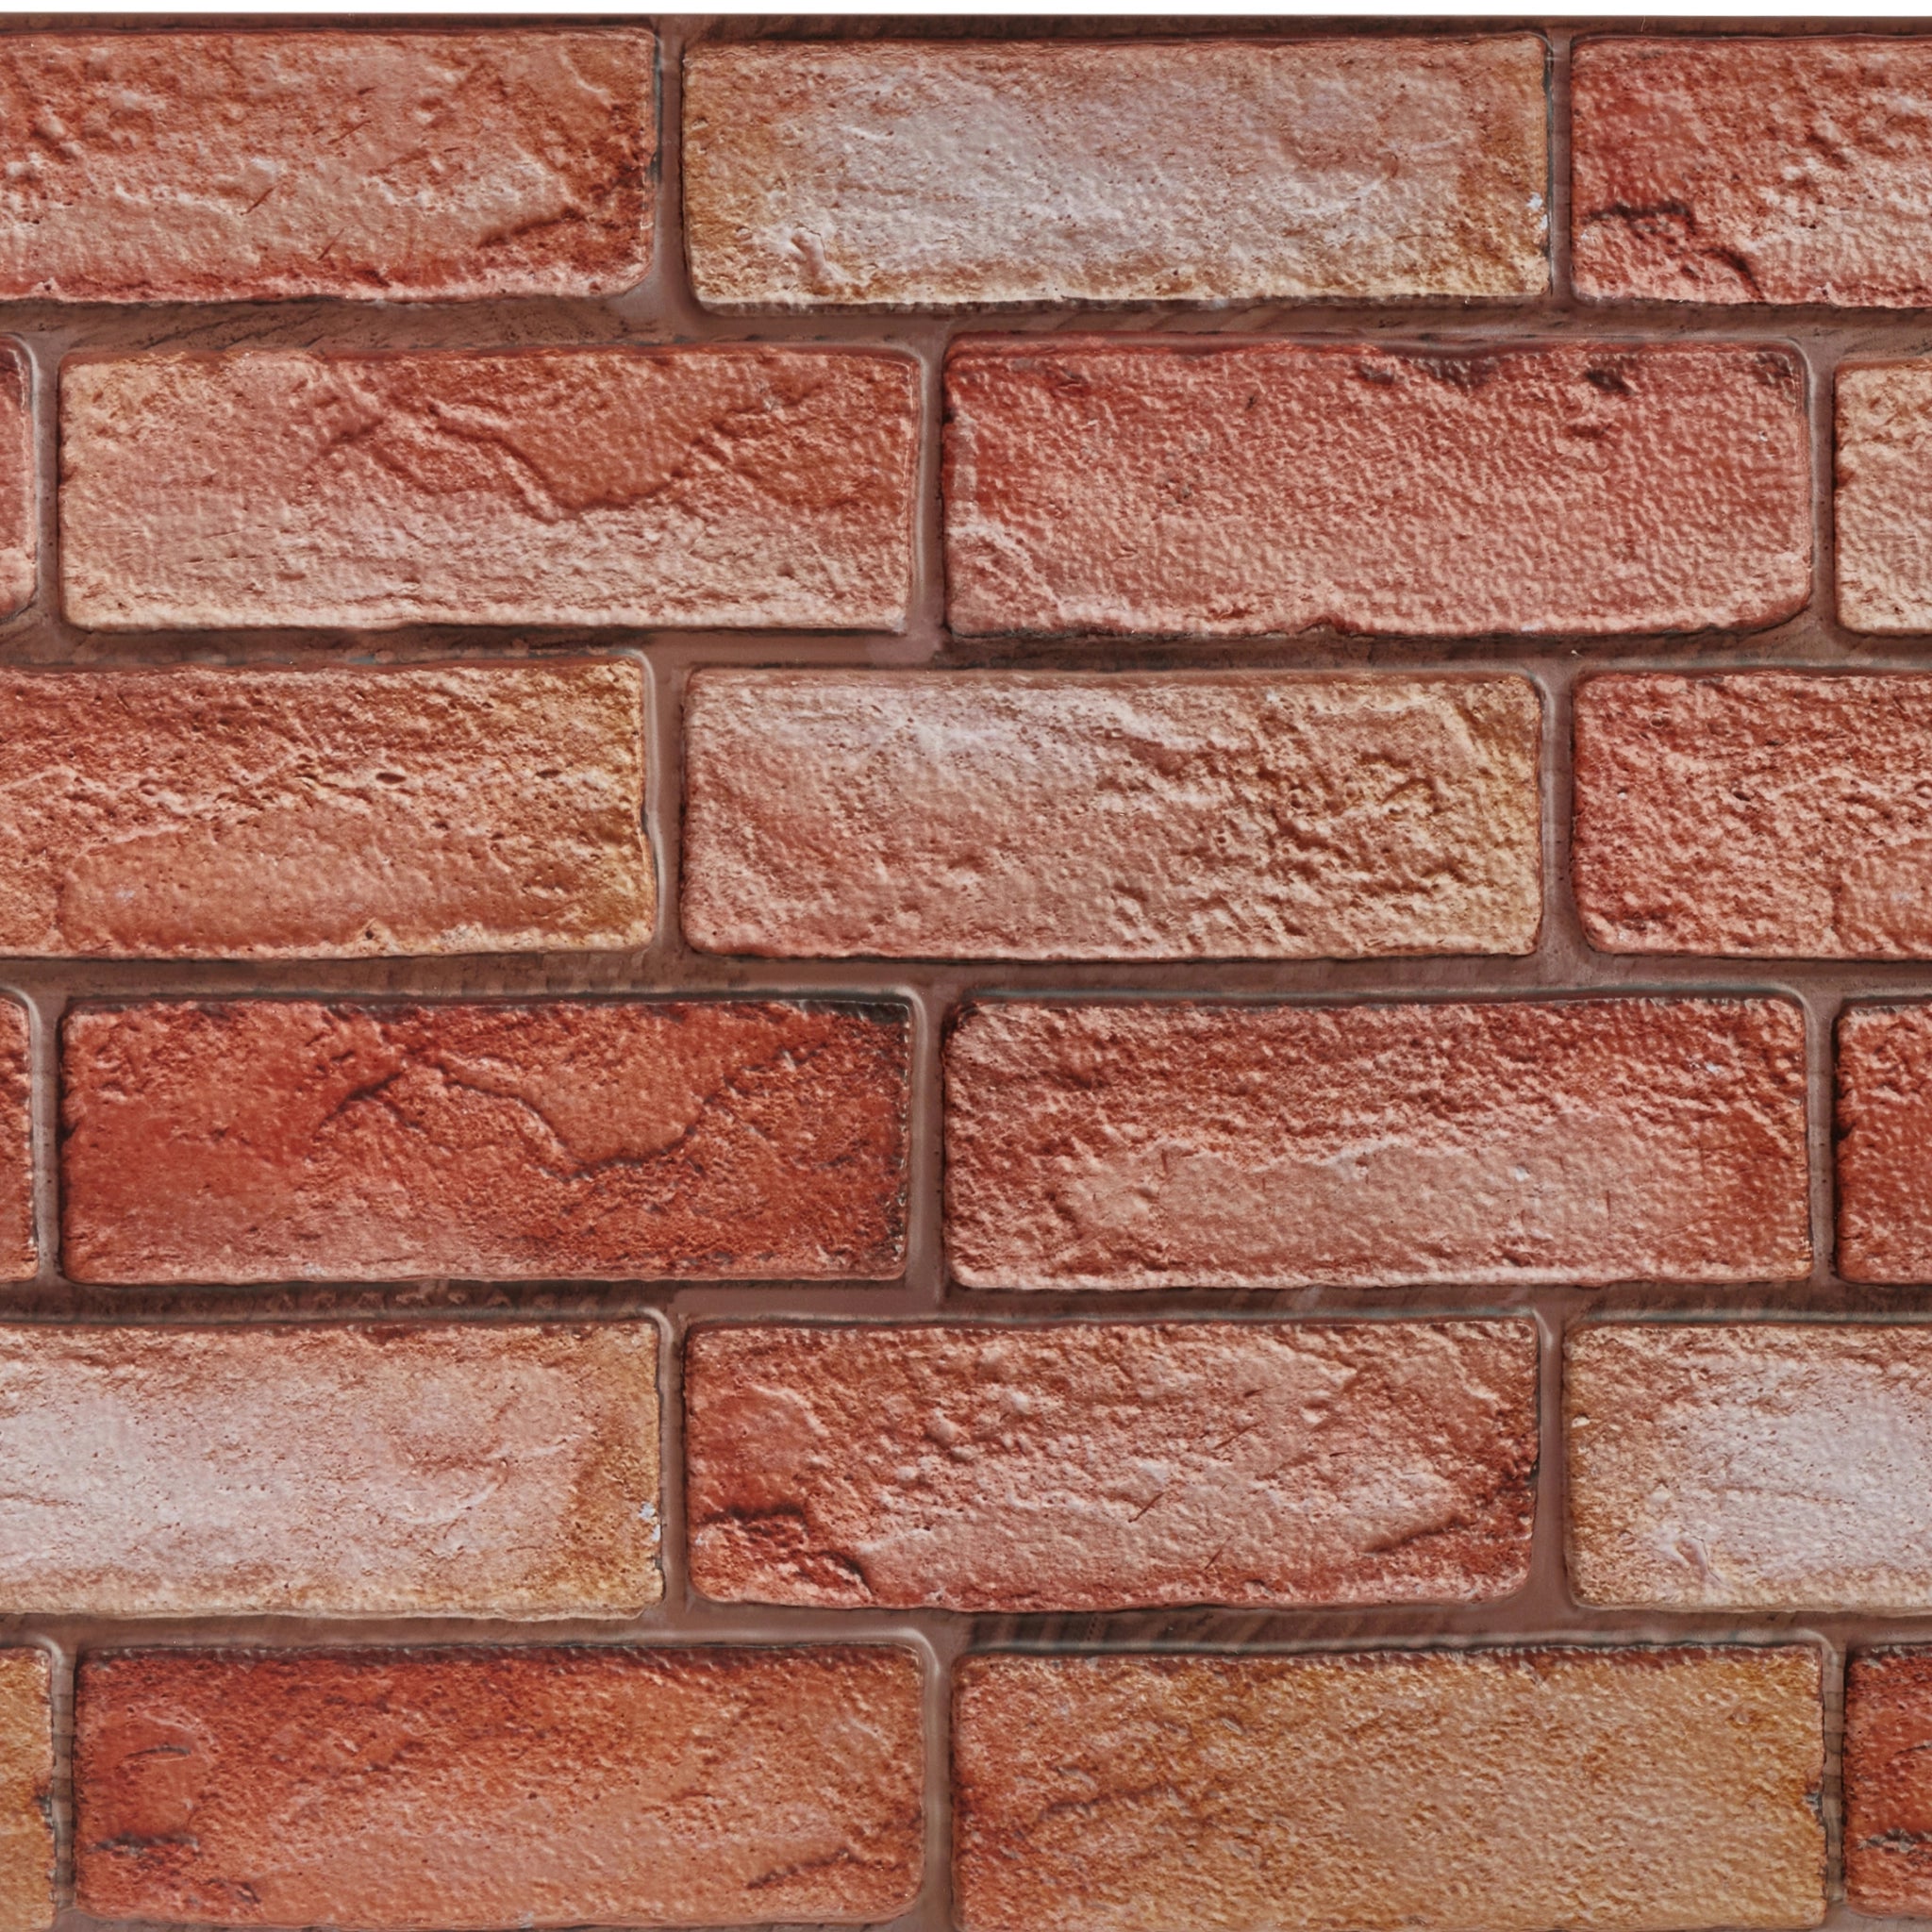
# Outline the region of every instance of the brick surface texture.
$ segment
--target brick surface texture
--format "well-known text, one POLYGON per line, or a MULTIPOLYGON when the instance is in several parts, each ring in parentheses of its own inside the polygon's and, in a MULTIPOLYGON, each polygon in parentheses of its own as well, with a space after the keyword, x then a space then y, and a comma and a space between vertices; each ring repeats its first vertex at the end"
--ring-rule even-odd
POLYGON ((0 46, 0 118, 22 133, 25 152, 0 187, 0 297, 96 302, 199 302, 314 295, 391 301, 623 292, 642 278, 649 261, 653 210, 647 178, 656 152, 655 46, 649 32, 469 31, 458 33, 176 32, 9 35, 0 46))
POLYGON ((1530 1651, 1424 1656, 1380 1653, 1299 1657, 979 1657, 962 1665, 956 1689, 957 1885, 965 1932, 1135 1932, 1153 1924, 1426 1927, 1447 1932, 1511 1932, 1583 1923, 1613 1932, 1667 1926, 1788 1927, 1813 1924, 1822 1914, 1824 1831, 1814 1807, 1824 1767, 1819 1653, 1794 1646, 1763 1649, 1530 1651))
POLYGON ((1291 1326, 1207 1323, 1005 1329, 959 1326, 702 1328, 692 1334, 685 1364, 692 1576, 706 1594, 729 1600, 1013 1610, 1110 1608, 1158 1603, 1373 1603, 1507 1596, 1525 1579, 1536 1445, 1534 1335, 1524 1323, 1291 1326))
POLYGON ((867 1925, 919 1932, 1731 1932, 1932 1921, 1932 25, 1621 20, 537 15, 499 21, 22 17, 0 43, 0 1932, 867 1925))
POLYGON ((1614 1001, 1564 1004, 1286 1006, 987 1004, 968 1009, 947 1050, 947 1207, 953 1268, 968 1285, 1041 1290, 1395 1284, 1443 1281, 1783 1280, 1807 1272, 1803 1016, 1783 1001, 1614 1001))
POLYGON ((75 1744, 84 1791, 76 1821, 78 1901, 94 1914, 278 1927, 342 1919, 371 1928, 652 1924, 853 1923, 890 1919, 912 1900, 922 1874, 920 1671, 910 1651, 828 1645, 805 1650, 552 1648, 261 1653, 158 1651, 102 1654, 81 1667, 75 1744))

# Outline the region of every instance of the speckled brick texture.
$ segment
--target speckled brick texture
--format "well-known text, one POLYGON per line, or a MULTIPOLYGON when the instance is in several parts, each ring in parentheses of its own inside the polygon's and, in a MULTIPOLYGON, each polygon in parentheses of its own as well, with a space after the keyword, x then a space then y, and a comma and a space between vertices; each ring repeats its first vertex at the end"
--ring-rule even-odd
POLYGON ((0 1932, 882 1925, 911 1932, 1743 1932, 1932 1917, 1932 28, 1920 20, 528 16, 514 21, 20 16, 0 42, 0 1932))
POLYGON ((792 1651, 724 1646, 658 1651, 624 1647, 103 1654, 83 1665, 75 1711, 83 1800, 76 1821, 78 1902, 95 1915, 276 1927, 341 1920, 386 1932, 450 1926, 696 1925, 771 1921, 851 1924, 891 1920, 919 1890, 923 1863, 920 1667, 910 1651, 832 1645, 792 1651))

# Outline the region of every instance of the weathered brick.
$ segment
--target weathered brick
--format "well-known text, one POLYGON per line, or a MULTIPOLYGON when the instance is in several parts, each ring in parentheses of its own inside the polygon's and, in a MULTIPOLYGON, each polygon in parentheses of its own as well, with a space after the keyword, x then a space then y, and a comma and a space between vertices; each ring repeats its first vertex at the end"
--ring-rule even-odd
POLYGON ((0 675, 0 725, 12 779, 0 808, 0 951, 17 955, 268 958, 632 948, 651 940, 656 883, 642 831, 641 670, 621 661, 305 671, 205 670, 0 675))
POLYGON ((38 1257, 33 1193, 32 1110, 29 1019, 25 1008, 13 1001, 0 997, 0 1281, 25 1280, 37 1274, 38 1257))
POLYGON ((1837 1166, 1839 1273, 1854 1281, 1912 1283, 1932 1279, 1932 1007, 1851 1008, 1841 1016, 1838 1029, 1837 1166))
POLYGON ((1804 375, 1790 351, 1758 344, 1570 345, 1423 355, 1371 346, 1043 339, 965 342, 947 361, 946 553, 951 624, 962 633, 1183 633, 1239 637, 1324 626, 1378 634, 1615 633, 1762 626, 1799 609, 1809 592, 1811 534, 1804 375))
POLYGON ((1823 1763, 1820 1654, 1797 1647, 1657 1650, 1535 1650, 1274 1657, 978 1657, 960 1666, 955 1694, 955 1898, 964 1932, 1131 1932, 1172 1924, 1304 1932, 1408 1925, 1441 1932, 1541 1932, 1559 1924, 1613 1932, 1815 1925, 1824 1913, 1824 1829, 1817 1809, 1823 1763))
POLYGON ((1527 1576, 1537 1444, 1535 1329, 1524 1321, 1349 1325, 1269 1324, 704 1327, 691 1334, 684 1357, 691 1580, 704 1594, 731 1601, 1023 1611, 1208 1603, 1245 1605, 1470 1600, 1509 1595, 1527 1576))
POLYGON ((1682 1607, 1919 1609, 1932 1608, 1932 1329, 1890 1324, 1755 1324, 1592 1325, 1570 1337, 1566 1380, 1570 1570, 1576 1594, 1587 1603, 1682 1607))
POLYGON ((61 559, 67 616, 93 628, 341 625, 377 628, 429 623, 892 628, 904 623, 908 596, 918 411, 916 365, 890 353, 734 346, 361 355, 274 351, 70 359, 62 375, 61 559))
POLYGON ((40 1932, 53 1922, 56 1841, 51 1821, 53 1759, 49 1655, 34 1647, 0 1651, 0 1924, 8 1932, 40 1932))
POLYGON ((1573 275, 1579 294, 1603 299, 1913 307, 1932 304, 1932 43, 1905 38, 1725 38, 1585 40, 1573 54, 1573 275))
POLYGON ((1773 957, 1907 958, 1932 955, 1932 896, 1926 886, 1932 853, 1932 677, 1812 676, 1768 673, 1709 677, 1646 675, 1594 677, 1580 687, 1575 705, 1575 812, 1572 883, 1590 942, 1611 951, 1773 957))
POLYGON ((29 603, 35 594, 38 550, 31 369, 23 352, 11 342, 0 341, 0 618, 11 614, 29 603))
POLYGON ((445 1324, 130 1328, 37 1326, 0 1330, 0 1461, 8 1472, 0 1516, 0 1612, 111 1616, 202 1616, 265 1611, 341 1614, 627 1615, 658 1599, 656 1328, 636 1323, 586 1327, 445 1324))
POLYGON ((779 955, 1049 958, 1276 958, 1533 950, 1540 924, 1539 700, 1527 681, 1385 678, 709 671, 692 679, 686 705, 685 933, 707 951, 779 955))
POLYGON ((648 265, 656 143, 655 42, 649 32, 604 27, 593 31, 24 33, 0 39, 0 123, 12 131, 0 192, 0 297, 114 302, 222 301, 315 295, 389 301, 614 293, 638 282, 648 265))
POLYGON ((877 1923, 904 1910, 919 1889, 923 1847, 921 1672, 909 1650, 826 1648, 638 1650, 613 1647, 249 1653, 138 1652, 85 1657, 79 1673, 75 1736, 76 1885, 83 1908, 99 1916, 245 1925, 358 1924, 375 1932, 450 1926, 877 1923))
POLYGON ((367 1006, 292 1000, 74 1010, 63 1024, 63 1191, 65 1268, 78 1280, 159 1283, 411 1277, 891 1277, 901 1269, 908 1028, 900 1007, 660 1002, 367 1006))
POLYGON ((695 47, 684 67, 684 203, 693 286, 706 304, 811 308, 857 304, 948 308, 980 303, 1529 295, 1547 287, 1545 47, 1534 36, 1474 39, 1344 39, 1306 42, 758 43, 695 47))
POLYGON ((947 1043, 946 1207, 952 1270, 969 1287, 1132 1289, 1491 1281, 1557 1282, 1785 1280, 1808 1273, 1804 1026, 1798 1008, 1779 1000, 1606 999, 1557 1003, 1277 1005, 996 1003, 971 1007, 947 1043))
POLYGON ((1878 1918, 1932 1916, 1932 1652, 1923 1648, 1889 1648, 1854 1653, 1847 1660, 1843 1767, 1844 1799, 1844 1875, 1848 1904, 1857 1911, 1878 1918))
POLYGON ((1932 359, 1842 369, 1837 382, 1836 574, 1839 616, 1848 627, 1870 633, 1909 633, 1932 630, 1932 359))

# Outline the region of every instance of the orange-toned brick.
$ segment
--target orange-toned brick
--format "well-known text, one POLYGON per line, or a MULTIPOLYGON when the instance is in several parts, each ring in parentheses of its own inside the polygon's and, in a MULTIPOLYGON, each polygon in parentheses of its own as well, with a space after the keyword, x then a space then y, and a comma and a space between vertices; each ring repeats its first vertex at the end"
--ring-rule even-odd
POLYGON ((910 1650, 825 1648, 643 1650, 615 1647, 235 1653, 156 1651, 96 1655, 80 1665, 75 1737, 75 1878, 82 1908, 102 1917, 271 1926, 334 1924, 400 1932, 443 1927, 876 1923, 903 1911, 919 1889, 923 1851, 921 1671, 910 1650))
POLYGON ((0 1280, 24 1280, 34 1276, 38 1266, 38 1246, 35 1229, 29 1021, 25 1009, 12 1000, 0 999, 0 1280))
POLYGON ((64 1265, 77 1280, 159 1283, 412 1277, 891 1277, 902 1266, 908 1027, 903 1007, 667 1002, 331 1006, 299 1000, 75 1010, 63 1025, 64 1265))
POLYGON ((370 355, 275 351, 73 359, 62 370, 62 594, 68 617, 94 629, 327 625, 384 628, 425 623, 896 628, 909 596, 918 408, 916 366, 905 356, 874 352, 728 346, 370 355))
POLYGON ((1050 338, 962 342, 947 361, 946 555, 950 623, 962 633, 1261 635, 1326 626, 1374 634, 1615 633, 1759 627, 1795 612, 1809 594, 1811 520, 1804 374, 1783 347, 1702 343, 1488 347, 1455 353, 1174 339, 1157 343, 1050 338))
POLYGON ((1797 1647, 1656 1650, 1557 1649, 1273 1657, 994 1657, 967 1659, 955 1679, 956 1907, 963 1932, 1142 1932, 1151 1925, 1270 1926, 1288 1932, 1411 1925, 1436 1932, 1544 1932, 1556 1925, 1616 1932, 1816 1925, 1824 1911, 1820 1653, 1797 1647))
POLYGON ((0 1649, 0 1924, 8 1932, 42 1932, 55 1917, 56 1839, 52 1822, 53 1754, 50 1657, 38 1648, 0 1649))
POLYGON ((655 41, 648 31, 606 27, 592 31, 14 33, 0 39, 0 124, 12 130, 0 202, 0 297, 140 303, 319 296, 391 301, 613 293, 636 284, 648 265, 656 143, 655 41))
POLYGON ((1169 1003, 990 1003, 970 1008, 949 1041, 946 1068, 946 1207, 952 1268, 967 1286, 1054 1290, 1482 1282, 1740 1281, 1794 1279, 1809 1271, 1804 1024, 1797 1007, 1779 1000, 1607 999, 1587 1001, 1306 1006, 1169 1003))
POLYGON ((657 1332, 648 1323, 571 1327, 447 1324, 124 1328, 38 1324, 0 1330, 0 1461, 8 1473, 0 1525, 0 1612, 186 1617, 267 1612, 358 1615, 627 1616, 659 1598, 657 1332))

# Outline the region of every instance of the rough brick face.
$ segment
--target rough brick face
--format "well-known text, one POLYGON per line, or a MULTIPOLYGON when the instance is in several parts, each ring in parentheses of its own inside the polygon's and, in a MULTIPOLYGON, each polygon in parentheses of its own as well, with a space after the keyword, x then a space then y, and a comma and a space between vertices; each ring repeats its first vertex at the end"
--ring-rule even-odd
POLYGON ((0 1280, 24 1280, 32 1277, 39 1267, 34 1211, 32 1107, 30 1066, 30 1028, 26 1010, 13 1001, 0 998, 0 1280))
POLYGON ((1593 945, 1614 951, 1806 958, 1925 958, 1932 947, 1932 678, 1814 676, 1772 673, 1724 677, 1608 676, 1585 681, 1575 701, 1575 807, 1573 881, 1586 933, 1593 945))
POLYGON ((1909 39, 1586 40, 1573 55, 1573 260, 1577 291, 1591 298, 1919 308, 1932 302, 1932 45, 1909 39))
POLYGON ((892 1276, 901 1265, 908 1033, 903 1008, 657 1002, 357 1007, 298 1000, 79 1010, 63 1026, 64 1266, 78 1280, 171 1282, 396 1277, 892 1276))
POLYGON ((51 1817, 53 1757, 50 1655, 37 1648, 0 1649, 0 1923, 10 1932, 39 1932, 53 1921, 56 1847, 51 1817))
POLYGON ((251 32, 10 34, 0 44, 0 124, 15 131, 0 202, 0 297, 119 302, 217 301, 318 295, 387 301, 616 292, 641 280, 648 262, 656 123, 653 36, 639 30, 438 33, 251 32))
POLYGON ((1795 1006, 1769 1000, 1310 1006, 991 1004, 971 1008, 949 1041, 946 1199, 951 1266, 965 1285, 1044 1290, 1398 1284, 1441 1281, 1790 1280, 1808 1271, 1803 1023, 1795 1006))
POLYGON ((1079 958, 1350 956, 1419 952, 1529 952, 1540 925, 1538 696, 1526 681, 1134 676, 1070 678, 1026 674, 893 675, 706 672, 692 681, 686 706, 685 929, 693 943, 711 951, 774 955, 1079 958))
POLYGON ((946 546, 950 622, 963 633, 1161 633, 1245 636, 1324 626, 1376 634, 1617 633, 1761 626, 1798 609, 1809 590, 1810 519, 1804 375, 1788 350, 1742 345, 1502 347, 1452 355, 1281 343, 1120 343, 1092 339, 965 343, 947 361, 946 546))
POLYGON ((298 672, 222 670, 0 675, 0 724, 12 781, 0 807, 0 951, 20 955, 264 958, 633 948, 649 942, 655 911, 655 878, 642 833, 641 668, 628 662, 298 672))
POLYGON ((12 343, 0 341, 0 618, 10 615, 28 603, 34 594, 38 556, 31 369, 24 353, 12 343))
POLYGON ((1913 1006, 1852 1009, 1843 1015, 1838 1027, 1838 1265, 1840 1274, 1853 1281, 1914 1283, 1932 1278, 1932 1008, 1913 1006))
POLYGON ((23 1327, 0 1330, 0 1461, 8 1473, 0 1515, 0 1611, 105 1616, 207 1616, 262 1611, 352 1615, 465 1614, 526 1617, 629 1615, 658 1599, 657 1330, 648 1324, 549 1328, 451 1324, 409 1326, 23 1327))
POLYGON ((1419 1926, 1447 1932, 1541 1932, 1557 1924, 1631 1932, 1674 1927, 1808 1927, 1824 1915, 1824 1828, 1815 1809, 1823 1765, 1819 1653, 1791 1647, 1207 1657, 977 1657, 960 1667, 955 1690, 956 1885, 964 1932, 1135 1932, 1156 1925, 1316 1928, 1419 1926))
POLYGON ((1836 504, 1838 611, 1841 622, 1855 630, 1875 633, 1909 633, 1932 630, 1932 359, 1841 370, 1838 377, 1836 504))
POLYGON ((1572 1587, 1588 1603, 1688 1609, 1726 1607, 1923 1610, 1932 1607, 1932 1330, 1919 1325, 1734 1324, 1595 1325, 1572 1334, 1567 1352, 1568 1537, 1572 1587))
POLYGON ((911 1651, 828 1647, 807 1650, 479 1649, 409 1652, 126 1653, 84 1660, 77 1697, 76 1890, 94 1915, 250 1925, 356 1924, 382 1931, 454 1926, 872 1923, 895 1917, 918 1890, 922 1854, 920 1676, 911 1651))
POLYGON ((908 597, 917 409, 915 365, 897 354, 725 347, 356 356, 281 351, 70 360, 62 378, 62 583, 66 615, 91 628, 343 625, 380 628, 425 623, 896 628, 908 597))
POLYGON ((1106 1324, 1017 1329, 965 1325, 703 1328, 686 1346, 687 1504, 693 1584, 709 1597, 771 1603, 1029 1611, 1201 1603, 1246 1605, 1461 1600, 1509 1595, 1526 1577, 1536 1444, 1536 1333, 1521 1321, 1348 1325, 1106 1324))
POLYGON ((988 303, 1528 295, 1547 286, 1544 43, 1528 35, 1473 40, 1341 40, 1299 43, 759 43, 693 48, 684 70, 684 196, 693 282, 705 303, 808 308, 844 304, 949 307, 988 303))
POLYGON ((1847 1662, 1844 1753, 1844 1858, 1847 1902, 1856 1910, 1874 1917, 1932 1916, 1932 1650, 1901 1647, 1854 1654, 1847 1662))

